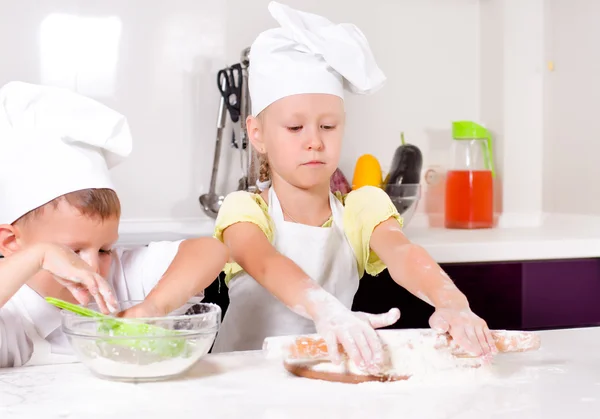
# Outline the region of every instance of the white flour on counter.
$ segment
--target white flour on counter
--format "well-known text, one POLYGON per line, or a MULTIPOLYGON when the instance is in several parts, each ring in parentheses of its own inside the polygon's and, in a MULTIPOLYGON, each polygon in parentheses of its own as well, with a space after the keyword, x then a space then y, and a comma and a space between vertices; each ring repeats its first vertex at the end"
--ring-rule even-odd
MULTIPOLYGON (((542 353, 502 357, 498 364, 487 371, 480 369, 461 369, 430 373, 424 379, 382 383, 344 384, 296 377, 287 372, 280 361, 265 359, 259 352, 252 353, 224 353, 202 359, 183 378, 160 382, 146 383, 136 386, 97 379, 76 364, 56 368, 44 367, 37 369, 36 375, 29 375, 26 371, 5 375, 0 380, 0 395, 18 389, 23 396, 22 406, 34 406, 37 411, 54 410, 65 400, 69 400, 68 407, 72 417, 139 417, 156 418, 172 415, 174 406, 178 413, 197 415, 199 405, 205 417, 285 418, 290 419, 301 418, 361 419, 366 417, 414 419, 459 417, 463 419, 496 417, 495 413, 525 410, 538 403, 537 384, 532 387, 529 383, 539 381, 537 374, 557 365, 553 360, 559 359, 553 355, 541 357, 542 353), (108 401, 97 416, 84 413, 99 397, 108 401), (27 381, 35 382, 35 390, 25 393, 27 381), (124 391, 131 392, 133 397, 122 397, 124 391), (18 385, 13 388, 9 383, 12 379, 18 385)), ((543 378, 552 381, 552 377, 543 373, 543 378)), ((508 417, 538 417, 521 415, 508 417)), ((25 417, 44 417, 40 414, 25 417)), ((580 396, 593 396, 591 392, 580 396)), ((590 383, 598 382, 596 376, 590 383)), ((0 406, 5 398, 0 397, 0 406)))
MULTIPOLYGON (((2 371, 0 375, 0 414, 1 418, 45 417, 68 408, 71 418, 99 419, 127 417, 162 418, 172 416, 199 416, 214 418, 285 419, 325 418, 330 419, 425 419, 429 418, 464 419, 517 419, 578 417, 595 418, 598 412, 600 384, 598 371, 600 348, 600 328, 593 330, 539 332, 545 344, 538 351, 498 355, 491 366, 474 369, 466 368, 449 368, 439 372, 419 363, 415 354, 413 371, 422 371, 421 376, 405 381, 380 383, 344 384, 297 377, 285 370, 282 359, 267 359, 261 351, 222 353, 203 358, 183 377, 167 381, 133 385, 100 380, 90 374, 87 368, 79 364, 32 367, 2 371), (104 401, 101 409, 89 409, 100 399, 104 401)), ((446 359, 431 360, 440 366, 451 366, 446 359)), ((422 364, 430 355, 422 354, 422 364)))
MULTIPOLYGON (((450 384, 463 377, 468 381, 489 379, 491 374, 488 366, 484 366, 480 358, 458 358, 453 356, 449 347, 438 348, 443 341, 441 337, 434 332, 426 333, 419 331, 407 331, 401 334, 393 333, 380 333, 385 349, 386 359, 383 373, 387 375, 410 376, 409 380, 403 380, 399 382, 412 383, 417 382, 443 384, 443 380, 450 384)), ((322 362, 314 365, 310 368, 315 371, 342 373, 346 372, 357 375, 365 375, 366 373, 358 368, 350 359, 338 365, 331 362, 322 362)))
MULTIPOLYGON (((469 371, 470 375, 484 376, 486 371, 490 369, 485 363, 483 359, 470 356, 463 350, 448 335, 439 333, 430 329, 405 329, 400 331, 396 330, 381 330, 377 332, 386 349, 386 366, 383 373, 387 375, 412 376, 410 381, 427 380, 434 376, 446 375, 447 372, 466 374, 468 370, 477 370, 477 372, 469 371)), ((498 339, 505 351, 518 351, 539 348, 541 339, 536 334, 517 331, 493 331, 492 334, 498 339)), ((267 359, 286 359, 290 363, 298 362, 305 366, 306 356, 300 355, 298 361, 294 361, 298 354, 290 352, 290 347, 295 348, 295 337, 282 337, 266 338, 263 347, 263 352, 267 359)), ((320 348, 313 355, 315 361, 322 361, 310 365, 310 370, 337 373, 349 373, 357 375, 366 375, 349 359, 338 365, 329 362, 325 353, 319 355, 320 348)), ((310 339, 319 339, 318 335, 306 335, 310 339)))

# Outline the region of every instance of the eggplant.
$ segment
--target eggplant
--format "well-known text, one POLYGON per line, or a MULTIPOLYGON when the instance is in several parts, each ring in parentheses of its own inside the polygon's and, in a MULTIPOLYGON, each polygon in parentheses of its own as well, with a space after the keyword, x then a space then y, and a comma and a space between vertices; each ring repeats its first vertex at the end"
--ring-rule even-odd
POLYGON ((401 188, 400 185, 412 185, 420 183, 420 179, 423 160, 421 151, 417 146, 405 143, 404 137, 404 133, 401 133, 401 144, 394 153, 390 171, 384 183, 384 188, 401 215, 405 213, 411 206, 416 204, 416 189, 411 187, 401 188))
POLYGON ((420 179, 423 161, 421 150, 417 146, 410 144, 406 144, 404 138, 404 133, 401 133, 401 144, 395 151, 390 170, 385 182, 386 188, 386 192, 390 193, 394 185, 409 184, 416 184, 420 183, 420 179))

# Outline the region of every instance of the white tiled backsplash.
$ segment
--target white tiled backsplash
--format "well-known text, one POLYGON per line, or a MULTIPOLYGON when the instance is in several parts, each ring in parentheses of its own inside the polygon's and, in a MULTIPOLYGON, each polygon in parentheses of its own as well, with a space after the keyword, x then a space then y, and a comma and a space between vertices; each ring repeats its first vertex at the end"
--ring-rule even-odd
MULTIPOLYGON (((14 79, 72 87, 99 100, 128 116, 134 137, 134 153, 128 161, 113 171, 124 208, 123 219, 176 221, 204 217, 197 197, 208 189, 213 156, 219 95, 215 75, 220 68, 239 61, 240 52, 263 30, 276 25, 267 12, 267 0, 109 0, 98 2, 79 0, 0 0, 0 85, 14 79)), ((499 175, 497 208, 512 214, 529 214, 542 211, 543 81, 546 71, 544 56, 544 12, 544 0, 372 0, 368 2, 337 0, 281 0, 288 5, 327 16, 333 21, 355 23, 364 31, 388 80, 383 90, 369 97, 347 97, 348 125, 340 167, 350 180, 356 159, 365 152, 375 155, 386 170, 403 130, 407 140, 423 149, 425 167, 445 164, 451 139, 450 123, 459 118, 485 122, 495 134, 496 159, 499 175)), ((220 173, 230 172, 219 181, 219 192, 226 193, 236 187, 240 172, 238 154, 226 147, 220 173)), ((551 199, 546 199, 547 209, 565 209, 551 199)), ((544 147, 547 159, 561 152, 544 147)), ((226 130, 225 143, 229 144, 230 132, 226 130)))

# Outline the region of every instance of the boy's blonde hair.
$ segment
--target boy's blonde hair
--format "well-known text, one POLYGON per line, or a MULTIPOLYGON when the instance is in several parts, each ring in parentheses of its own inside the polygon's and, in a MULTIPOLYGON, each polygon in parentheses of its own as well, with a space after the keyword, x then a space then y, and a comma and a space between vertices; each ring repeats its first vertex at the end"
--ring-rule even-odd
POLYGON ((65 202, 76 209, 83 215, 93 218, 98 218, 103 221, 112 217, 120 218, 121 214, 121 206, 116 192, 111 189, 86 189, 73 192, 63 195, 27 213, 12 224, 24 223, 42 214, 45 208, 49 206, 57 208, 60 202, 65 202))

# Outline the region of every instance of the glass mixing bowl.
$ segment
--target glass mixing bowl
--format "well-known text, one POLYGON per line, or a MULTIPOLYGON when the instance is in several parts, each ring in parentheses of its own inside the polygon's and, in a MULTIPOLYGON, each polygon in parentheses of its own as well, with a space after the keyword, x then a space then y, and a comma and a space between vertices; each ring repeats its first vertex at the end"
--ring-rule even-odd
MULTIPOLYGON (((110 317, 84 317, 65 310, 61 311, 62 329, 70 343, 76 356, 98 377, 120 381, 152 381, 168 379, 182 374, 208 353, 216 337, 221 321, 221 308, 216 304, 190 302, 180 311, 187 314, 152 318, 118 319, 110 317)), ((141 302, 139 301, 121 301, 120 305, 121 309, 126 309, 141 302)), ((91 303, 88 308, 98 310, 91 303)))
POLYGON ((414 214, 417 208, 418 203, 421 197, 421 184, 400 184, 398 185, 386 185, 385 190, 394 204, 400 214, 403 218, 403 224, 405 228, 408 225, 414 214))

